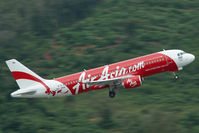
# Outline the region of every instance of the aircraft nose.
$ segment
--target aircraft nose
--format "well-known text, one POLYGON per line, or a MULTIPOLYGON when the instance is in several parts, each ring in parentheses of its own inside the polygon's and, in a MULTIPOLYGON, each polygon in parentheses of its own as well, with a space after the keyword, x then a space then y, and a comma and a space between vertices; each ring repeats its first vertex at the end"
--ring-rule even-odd
POLYGON ((190 62, 193 62, 195 60, 195 56, 193 54, 189 54, 189 58, 190 62))
POLYGON ((195 60, 195 56, 192 54, 187 54, 186 63, 187 64, 189 64, 195 60))

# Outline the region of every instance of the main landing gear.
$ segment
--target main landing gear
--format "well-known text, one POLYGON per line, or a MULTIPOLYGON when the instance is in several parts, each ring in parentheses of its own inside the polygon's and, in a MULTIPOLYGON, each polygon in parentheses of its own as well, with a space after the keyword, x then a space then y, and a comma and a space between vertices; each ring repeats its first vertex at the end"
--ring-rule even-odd
POLYGON ((113 91, 109 91, 109 96, 110 98, 114 98, 116 93, 113 91))
POLYGON ((117 88, 116 86, 110 86, 109 89, 109 96, 110 98, 114 98, 116 94, 117 88))

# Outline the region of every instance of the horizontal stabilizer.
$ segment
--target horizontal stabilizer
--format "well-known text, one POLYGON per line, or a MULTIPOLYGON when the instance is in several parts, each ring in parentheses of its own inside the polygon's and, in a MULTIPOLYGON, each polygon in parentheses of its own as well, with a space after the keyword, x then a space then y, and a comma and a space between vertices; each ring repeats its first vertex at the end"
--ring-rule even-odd
POLYGON ((10 96, 15 97, 25 95, 32 95, 37 92, 36 91, 35 89, 20 89, 16 91, 10 94, 12 95, 10 96))

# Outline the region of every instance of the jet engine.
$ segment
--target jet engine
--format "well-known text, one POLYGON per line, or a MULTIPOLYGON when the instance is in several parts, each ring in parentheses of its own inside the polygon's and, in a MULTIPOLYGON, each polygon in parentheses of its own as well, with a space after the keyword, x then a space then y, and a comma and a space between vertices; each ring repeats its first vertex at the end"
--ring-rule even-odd
POLYGON ((142 81, 140 76, 138 75, 131 77, 123 80, 122 85, 125 89, 135 88, 141 86, 142 85, 142 81))

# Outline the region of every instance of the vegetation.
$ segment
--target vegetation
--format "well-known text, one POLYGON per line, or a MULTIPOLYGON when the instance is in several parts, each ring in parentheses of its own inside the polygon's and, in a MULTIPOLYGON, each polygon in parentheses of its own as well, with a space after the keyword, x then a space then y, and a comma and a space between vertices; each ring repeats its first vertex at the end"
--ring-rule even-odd
POLYGON ((65 132, 78 133, 109 133, 113 132, 122 133, 187 133, 199 133, 199 97, 198 80, 199 74, 197 56, 199 56, 199 29, 199 0, 174 0, 170 1, 156 0, 123 0, 119 1, 113 0, 35 0, 15 0, 9 1, 2 0, 0 3, 0 16, 1 20, 0 25, 0 82, 1 86, 0 101, 0 133, 61 133, 65 132), (108 90, 102 90, 86 93, 76 96, 48 99, 15 99, 10 97, 10 93, 14 91, 18 88, 4 61, 8 59, 15 58, 43 77, 48 79, 81 71, 84 69, 97 67, 103 65, 159 51, 163 49, 175 49, 173 48, 182 49, 196 55, 196 61, 179 72, 180 79, 174 82, 171 74, 165 73, 147 78, 145 80, 142 87, 129 90, 120 89, 115 99, 108 98, 108 90))

